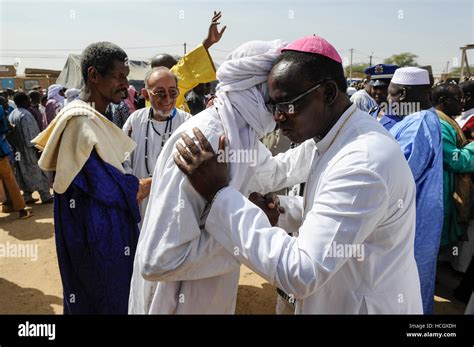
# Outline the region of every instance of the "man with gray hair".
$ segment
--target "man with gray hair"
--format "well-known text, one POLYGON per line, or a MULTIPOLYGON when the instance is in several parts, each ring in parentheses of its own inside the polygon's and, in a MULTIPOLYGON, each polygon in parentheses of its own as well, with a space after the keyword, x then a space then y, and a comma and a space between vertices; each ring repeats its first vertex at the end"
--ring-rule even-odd
POLYGON ((123 162, 136 146, 121 130, 103 115, 109 103, 118 103, 129 86, 127 78, 129 73, 128 56, 119 46, 109 42, 97 42, 86 47, 81 56, 81 70, 85 85, 79 98, 65 106, 52 121, 50 125, 31 142, 44 151, 38 163, 44 171, 54 171, 54 222, 56 246, 63 288, 64 314, 123 314, 127 313, 129 288, 135 250, 139 232, 137 225, 140 219, 137 198, 139 183, 137 178, 124 172, 123 162))
POLYGON ((176 107, 176 101, 179 94, 177 77, 166 67, 157 67, 149 71, 145 77, 145 88, 143 92, 145 99, 150 102, 150 107, 140 109, 131 114, 123 126, 123 130, 137 145, 136 150, 129 156, 124 164, 127 173, 135 175, 140 181, 140 191, 139 198, 141 215, 144 216, 148 200, 148 196, 151 188, 152 176, 156 162, 166 141, 179 126, 192 116, 190 114, 176 107))

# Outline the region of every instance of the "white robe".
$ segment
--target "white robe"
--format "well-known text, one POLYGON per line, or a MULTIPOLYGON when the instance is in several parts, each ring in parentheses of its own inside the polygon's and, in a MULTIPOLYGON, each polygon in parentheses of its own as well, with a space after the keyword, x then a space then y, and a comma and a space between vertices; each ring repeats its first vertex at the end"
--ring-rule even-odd
MULTIPOLYGON (((238 286, 240 262, 233 256, 233 250, 227 251, 204 229, 206 201, 192 188, 189 181, 174 163, 172 153, 176 152, 175 145, 184 131, 193 138, 192 128, 197 127, 203 132, 215 150, 217 150, 218 139, 223 133, 222 123, 214 109, 208 109, 195 116, 181 126, 167 142, 155 168, 154 177, 161 177, 152 183, 149 207, 146 212, 136 252, 129 304, 129 312, 134 314, 153 313, 234 313, 238 286)), ((312 140, 289 152, 275 157, 257 140, 258 164, 245 172, 243 194, 247 195, 253 191, 268 192, 301 182, 307 177, 315 146, 312 140)))
POLYGON ((246 199, 232 187, 225 188, 216 198, 211 208, 205 225, 207 232, 229 251, 237 250, 239 260, 296 299, 296 313, 343 314, 373 313, 378 314, 422 314, 422 308, 419 278, 414 256, 415 216, 415 185, 413 177, 399 146, 380 124, 364 112, 357 110, 340 131, 341 126, 356 106, 352 105, 323 139, 316 144, 317 148, 308 180, 306 197, 284 198, 284 206, 287 211, 280 223, 285 229, 271 226, 262 211, 246 199), (331 255, 327 249, 333 245, 359 245, 362 257, 351 257, 349 253, 331 255), (297 238, 291 237, 286 233, 296 231, 300 232, 297 238), (304 207, 304 198, 308 203, 304 207))
MULTIPOLYGON (((163 138, 156 133, 148 123, 150 108, 144 108, 136 111, 131 114, 123 126, 123 131, 132 138, 137 145, 136 149, 129 155, 123 165, 127 174, 134 174, 137 178, 142 179, 150 177, 146 169, 145 160, 145 140, 148 126, 148 168, 151 174, 153 173, 158 157, 162 149, 161 144, 163 138)), ((171 132, 173 132, 183 123, 192 116, 178 108, 176 114, 172 119, 171 132)), ((152 118, 151 123, 158 132, 163 135, 166 127, 166 121, 158 121, 152 118)), ((148 198, 145 198, 140 205, 140 212, 143 220, 148 202, 148 198)), ((169 138, 165 135, 165 141, 169 138)))

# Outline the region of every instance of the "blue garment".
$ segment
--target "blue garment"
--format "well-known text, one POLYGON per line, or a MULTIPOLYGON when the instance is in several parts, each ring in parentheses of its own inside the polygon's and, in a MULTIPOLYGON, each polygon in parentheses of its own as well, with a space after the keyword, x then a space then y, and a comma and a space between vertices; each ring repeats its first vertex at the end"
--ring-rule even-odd
POLYGON ((2 106, 0 104, 0 158, 2 158, 8 155, 12 152, 12 149, 6 138, 6 134, 10 131, 10 126, 8 122, 8 118, 2 106))
POLYGON ((122 174, 119 170, 103 161, 94 150, 84 166, 64 193, 54 195, 54 213, 56 245, 64 295, 64 314, 127 314, 129 293, 134 259, 139 233, 137 224, 140 220, 139 207, 137 202, 138 180, 135 176, 122 174))
POLYGON ((443 222, 443 165, 441 132, 439 119, 433 107, 407 116, 391 128, 390 132, 400 144, 413 174, 416 185, 416 214, 415 257, 419 273, 424 313, 430 315, 433 311, 433 301, 437 259, 443 222))
POLYGON ((127 105, 124 101, 120 101, 120 103, 118 104, 111 103, 108 105, 104 114, 106 117, 121 129, 123 128, 123 126, 130 115, 129 107, 127 105))
POLYGON ((403 118, 396 115, 387 115, 389 114, 385 115, 380 119, 380 124, 383 125, 386 130, 390 131, 391 128, 396 124, 402 120, 403 118))
MULTIPOLYGON (((379 121, 382 126, 388 131, 397 123, 403 119, 403 117, 395 115, 387 114, 385 114, 379 121)), ((369 112, 370 115, 376 119, 381 109, 381 106, 377 106, 372 108, 369 112)))

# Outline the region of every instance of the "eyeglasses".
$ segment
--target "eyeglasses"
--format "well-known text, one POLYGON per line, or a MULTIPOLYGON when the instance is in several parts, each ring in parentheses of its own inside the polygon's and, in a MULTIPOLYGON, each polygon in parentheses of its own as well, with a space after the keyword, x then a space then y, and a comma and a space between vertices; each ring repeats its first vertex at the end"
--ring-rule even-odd
POLYGON ((295 112, 295 106, 306 96, 319 88, 325 81, 323 81, 318 84, 305 91, 289 101, 284 102, 276 103, 271 102, 267 103, 267 107, 272 114, 278 113, 279 115, 283 115, 287 116, 295 112))
POLYGON ((451 99, 461 103, 465 103, 466 98, 464 97, 459 98, 454 96, 449 96, 448 99, 451 99))
POLYGON ((150 95, 155 96, 161 99, 162 99, 166 97, 166 95, 169 95, 170 98, 173 99, 177 98, 179 94, 179 89, 174 87, 170 87, 167 92, 164 88, 154 91, 150 89, 147 89, 150 95))

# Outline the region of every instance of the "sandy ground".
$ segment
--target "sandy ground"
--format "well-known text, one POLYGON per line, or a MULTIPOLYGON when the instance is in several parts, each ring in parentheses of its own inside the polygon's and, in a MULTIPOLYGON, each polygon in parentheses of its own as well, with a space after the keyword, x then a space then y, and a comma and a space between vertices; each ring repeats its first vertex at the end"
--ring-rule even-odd
MULTIPOLYGON (((21 220, 17 219, 17 214, 0 214, 0 244, 26 244, 33 252, 30 258, 24 257, 0 257, 0 314, 62 314, 62 289, 56 255, 55 247, 52 212, 53 205, 31 205, 34 211, 34 215, 31 219, 21 220), (37 246, 37 259, 34 259, 34 250, 37 246)), ((241 314, 275 314, 276 294, 274 287, 246 267, 242 265, 238 295, 236 313, 241 314)), ((460 278, 446 266, 440 268, 435 300, 435 312, 439 314, 462 314, 466 306, 451 296, 452 289, 458 284, 460 278)))

